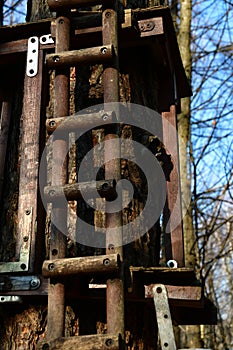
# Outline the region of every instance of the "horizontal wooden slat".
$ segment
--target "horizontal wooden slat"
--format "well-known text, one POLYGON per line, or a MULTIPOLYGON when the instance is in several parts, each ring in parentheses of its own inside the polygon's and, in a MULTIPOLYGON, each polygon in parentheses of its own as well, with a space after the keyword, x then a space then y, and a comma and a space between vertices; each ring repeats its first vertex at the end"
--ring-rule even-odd
POLYGON ((114 49, 113 49, 112 45, 105 45, 89 48, 69 51, 59 52, 61 53, 50 54, 46 56, 46 62, 48 67, 51 68, 65 67, 91 63, 101 63, 105 62, 109 60, 113 57, 114 53, 114 49))
POLYGON ((64 337, 49 341, 44 341, 37 345, 37 350, 72 350, 76 349, 89 350, 112 350, 119 349, 119 340, 118 335, 114 335, 110 334, 106 335, 101 335, 97 334, 99 335, 77 336, 64 338, 64 337))
POLYGON ((103 127, 105 125, 110 124, 116 122, 116 118, 114 112, 110 112, 100 111, 100 112, 85 114, 78 114, 71 116, 56 118, 47 119, 46 126, 48 133, 53 133, 59 126, 59 131, 67 131, 72 132, 79 131, 84 129, 89 130, 99 126, 103 127))
POLYGON ((107 255, 84 257, 59 259, 44 261, 42 269, 43 276, 47 278, 48 277, 55 277, 73 275, 79 274, 100 273, 108 273, 117 272, 119 267, 118 258, 118 254, 113 254, 106 256, 107 255))
MULTIPOLYGON (((179 286, 165 285, 169 299, 184 300, 200 301, 202 297, 202 288, 199 286, 179 286)), ((154 284, 152 284, 148 286, 145 286, 145 297, 148 298, 153 298, 153 290, 154 284)))
POLYGON ((99 4, 111 4, 111 0, 48 0, 48 4, 51 10, 53 10, 57 11, 63 9, 70 9, 85 6, 91 6, 99 4))
POLYGON ((139 280, 142 285, 147 285, 155 283, 159 283, 171 285, 181 285, 179 286, 188 285, 193 285, 197 283, 196 275, 193 269, 189 268, 179 268, 157 267, 150 267, 146 268, 142 267, 130 267, 130 271, 133 282, 137 283, 139 280))
POLYGON ((45 198, 48 202, 55 202, 61 200, 65 196, 67 200, 76 200, 82 198, 82 193, 83 193, 90 198, 95 197, 97 193, 104 198, 112 199, 116 198, 116 180, 98 180, 100 181, 95 181, 79 183, 69 184, 62 186, 48 186, 44 188, 44 192, 45 198))

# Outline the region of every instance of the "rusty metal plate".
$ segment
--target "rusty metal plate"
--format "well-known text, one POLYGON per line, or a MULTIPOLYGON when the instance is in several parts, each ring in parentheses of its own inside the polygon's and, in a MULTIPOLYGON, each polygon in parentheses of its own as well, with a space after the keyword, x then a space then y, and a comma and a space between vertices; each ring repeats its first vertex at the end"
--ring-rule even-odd
POLYGON ((141 20, 138 21, 138 25, 141 37, 145 37, 150 36, 159 35, 164 33, 163 24, 163 18, 161 17, 155 17, 157 18, 153 18, 141 20))

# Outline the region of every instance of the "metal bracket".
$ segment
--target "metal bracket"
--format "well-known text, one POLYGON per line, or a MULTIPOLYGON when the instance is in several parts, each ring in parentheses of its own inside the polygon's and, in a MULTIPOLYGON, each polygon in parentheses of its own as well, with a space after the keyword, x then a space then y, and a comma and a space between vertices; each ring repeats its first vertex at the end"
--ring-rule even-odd
POLYGON ((153 288, 153 296, 156 315, 158 327, 162 350, 177 350, 172 323, 168 299, 167 291, 165 286, 161 284, 156 284, 153 288))
POLYGON ((30 251, 32 228, 33 211, 32 208, 31 208, 26 209, 23 218, 23 219, 22 225, 24 233, 23 231, 22 241, 20 249, 20 257, 19 261, 15 262, 0 262, 0 274, 6 273, 19 272, 24 272, 28 271, 29 267, 30 251))
POLYGON ((44 35, 40 37, 40 44, 43 45, 54 44, 54 41, 51 35, 52 34, 46 34, 48 35, 44 35))
POLYGON ((26 72, 27 76, 32 77, 36 76, 38 72, 38 68, 39 52, 39 39, 37 36, 33 36, 28 39, 28 43, 27 60, 27 65, 26 72))
POLYGON ((40 279, 36 276, 0 276, 0 291, 6 292, 30 290, 35 290, 39 288, 41 284, 41 283, 40 279))
POLYGON ((140 33, 140 36, 143 37, 157 35, 162 34, 164 33, 163 24, 163 18, 161 17, 158 17, 154 18, 140 20, 138 21, 138 25, 140 33))
POLYGON ((22 303, 22 298, 18 296, 0 296, 0 303, 22 303))

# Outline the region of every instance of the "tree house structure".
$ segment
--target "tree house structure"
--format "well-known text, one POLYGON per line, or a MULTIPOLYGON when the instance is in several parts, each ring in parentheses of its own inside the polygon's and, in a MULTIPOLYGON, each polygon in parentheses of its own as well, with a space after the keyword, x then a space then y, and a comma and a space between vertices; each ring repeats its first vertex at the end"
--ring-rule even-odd
MULTIPOLYGON (((5 230, 1 231, 0 302, 7 303, 23 302, 27 300, 48 303, 48 326, 46 338, 37 344, 37 349, 115 349, 129 347, 135 333, 149 332, 146 336, 150 348, 156 349, 156 318, 158 326, 162 349, 176 350, 172 324, 172 320, 179 324, 210 324, 216 321, 215 307, 203 296, 203 286, 197 281, 193 270, 184 266, 182 220, 179 173, 178 141, 176 131, 176 114, 180 107, 180 99, 191 94, 182 64, 170 11, 167 5, 141 9, 125 9, 122 4, 113 1, 51 0, 47 1, 52 11, 56 12, 56 18, 9 27, 0 27, 0 64, 1 76, 0 91, 1 113, 0 148, 0 191, 3 219, 12 213, 5 230), (129 102, 145 106, 161 114, 161 130, 164 158, 170 165, 168 173, 164 165, 166 182, 166 201, 163 212, 164 225, 172 227, 166 231, 166 242, 161 260, 160 233, 154 238, 159 249, 149 250, 147 261, 136 261, 141 248, 135 251, 134 243, 125 247, 121 234, 122 224, 122 212, 105 213, 105 249, 82 256, 67 253, 70 241, 60 228, 68 222, 67 209, 61 206, 59 200, 64 193, 68 201, 80 201, 84 192, 90 199, 96 189, 101 197, 108 201, 115 198, 117 182, 122 178, 122 164, 120 158, 119 130, 128 123, 121 119, 121 110, 114 110, 117 102, 122 100, 121 95, 124 88, 128 91, 125 106, 129 102), (79 183, 68 184, 68 161, 66 157, 69 139, 64 133, 78 132, 86 127, 96 129, 100 122, 105 146, 103 153, 106 160, 103 178, 79 183), (97 111, 89 107, 91 112, 78 113, 78 118, 69 119, 71 67, 76 67, 77 78, 81 67, 101 65, 100 89, 103 108, 97 111), (51 144, 52 156, 50 160, 51 176, 43 191, 48 203, 52 203, 52 212, 57 218, 58 227, 49 221, 39 191, 39 169, 46 140, 68 117, 68 121, 61 134, 57 133, 51 144), (76 305, 80 320, 80 336, 64 337, 64 315, 65 305, 70 302, 76 305), (107 325, 105 334, 95 334, 95 322, 101 321, 107 325), (51 90, 54 94, 53 115, 46 117, 51 90), (112 243, 111 228, 116 228, 117 241, 112 243), (99 11, 91 11, 85 7, 100 4, 99 11), (12 158, 18 158, 17 164, 11 163, 12 158), (174 216, 178 224, 173 226, 174 216), (150 254, 158 254, 152 260, 150 254), (125 76, 128 80, 124 86, 125 76)), ((148 133, 141 136, 149 150, 156 136, 148 133)), ((80 94, 86 94, 82 87, 80 94)))

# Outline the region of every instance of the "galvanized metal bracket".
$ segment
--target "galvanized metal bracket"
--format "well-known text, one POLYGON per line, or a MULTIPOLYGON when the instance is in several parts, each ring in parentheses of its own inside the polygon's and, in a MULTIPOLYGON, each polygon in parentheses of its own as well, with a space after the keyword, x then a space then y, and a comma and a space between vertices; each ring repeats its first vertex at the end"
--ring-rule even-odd
POLYGON ((23 234, 22 235, 22 241, 20 245, 20 256, 19 261, 11 262, 0 262, 0 274, 20 272, 24 272, 28 271, 29 267, 30 251, 31 240, 32 230, 33 208, 29 208, 27 209, 26 209, 23 217, 23 221, 22 226, 24 230, 23 234))
POLYGON ((164 33, 163 24, 163 18, 161 17, 157 17, 155 18, 146 19, 140 20, 138 22, 138 27, 140 32, 140 36, 143 37, 151 36, 155 35, 159 35, 164 33))
POLYGON ((52 34, 46 34, 48 35, 44 35, 40 37, 40 44, 43 45, 54 44, 54 41, 51 35, 52 34))
POLYGON ((0 291, 6 292, 19 291, 36 290, 40 287, 41 283, 41 282, 38 276, 11 276, 7 275, 9 276, 0 276, 0 291))
POLYGON ((167 291, 165 286, 161 284, 156 284, 153 288, 153 296, 156 315, 158 327, 162 350, 177 350, 172 323, 169 305, 168 300, 168 296, 167 291))
POLYGON ((17 296, 0 296, 0 303, 21 303, 23 302, 21 297, 17 296))
POLYGON ((37 36, 33 36, 28 39, 28 44, 27 59, 27 63, 26 72, 27 76, 32 77, 36 76, 38 72, 38 68, 39 52, 39 39, 37 36))

